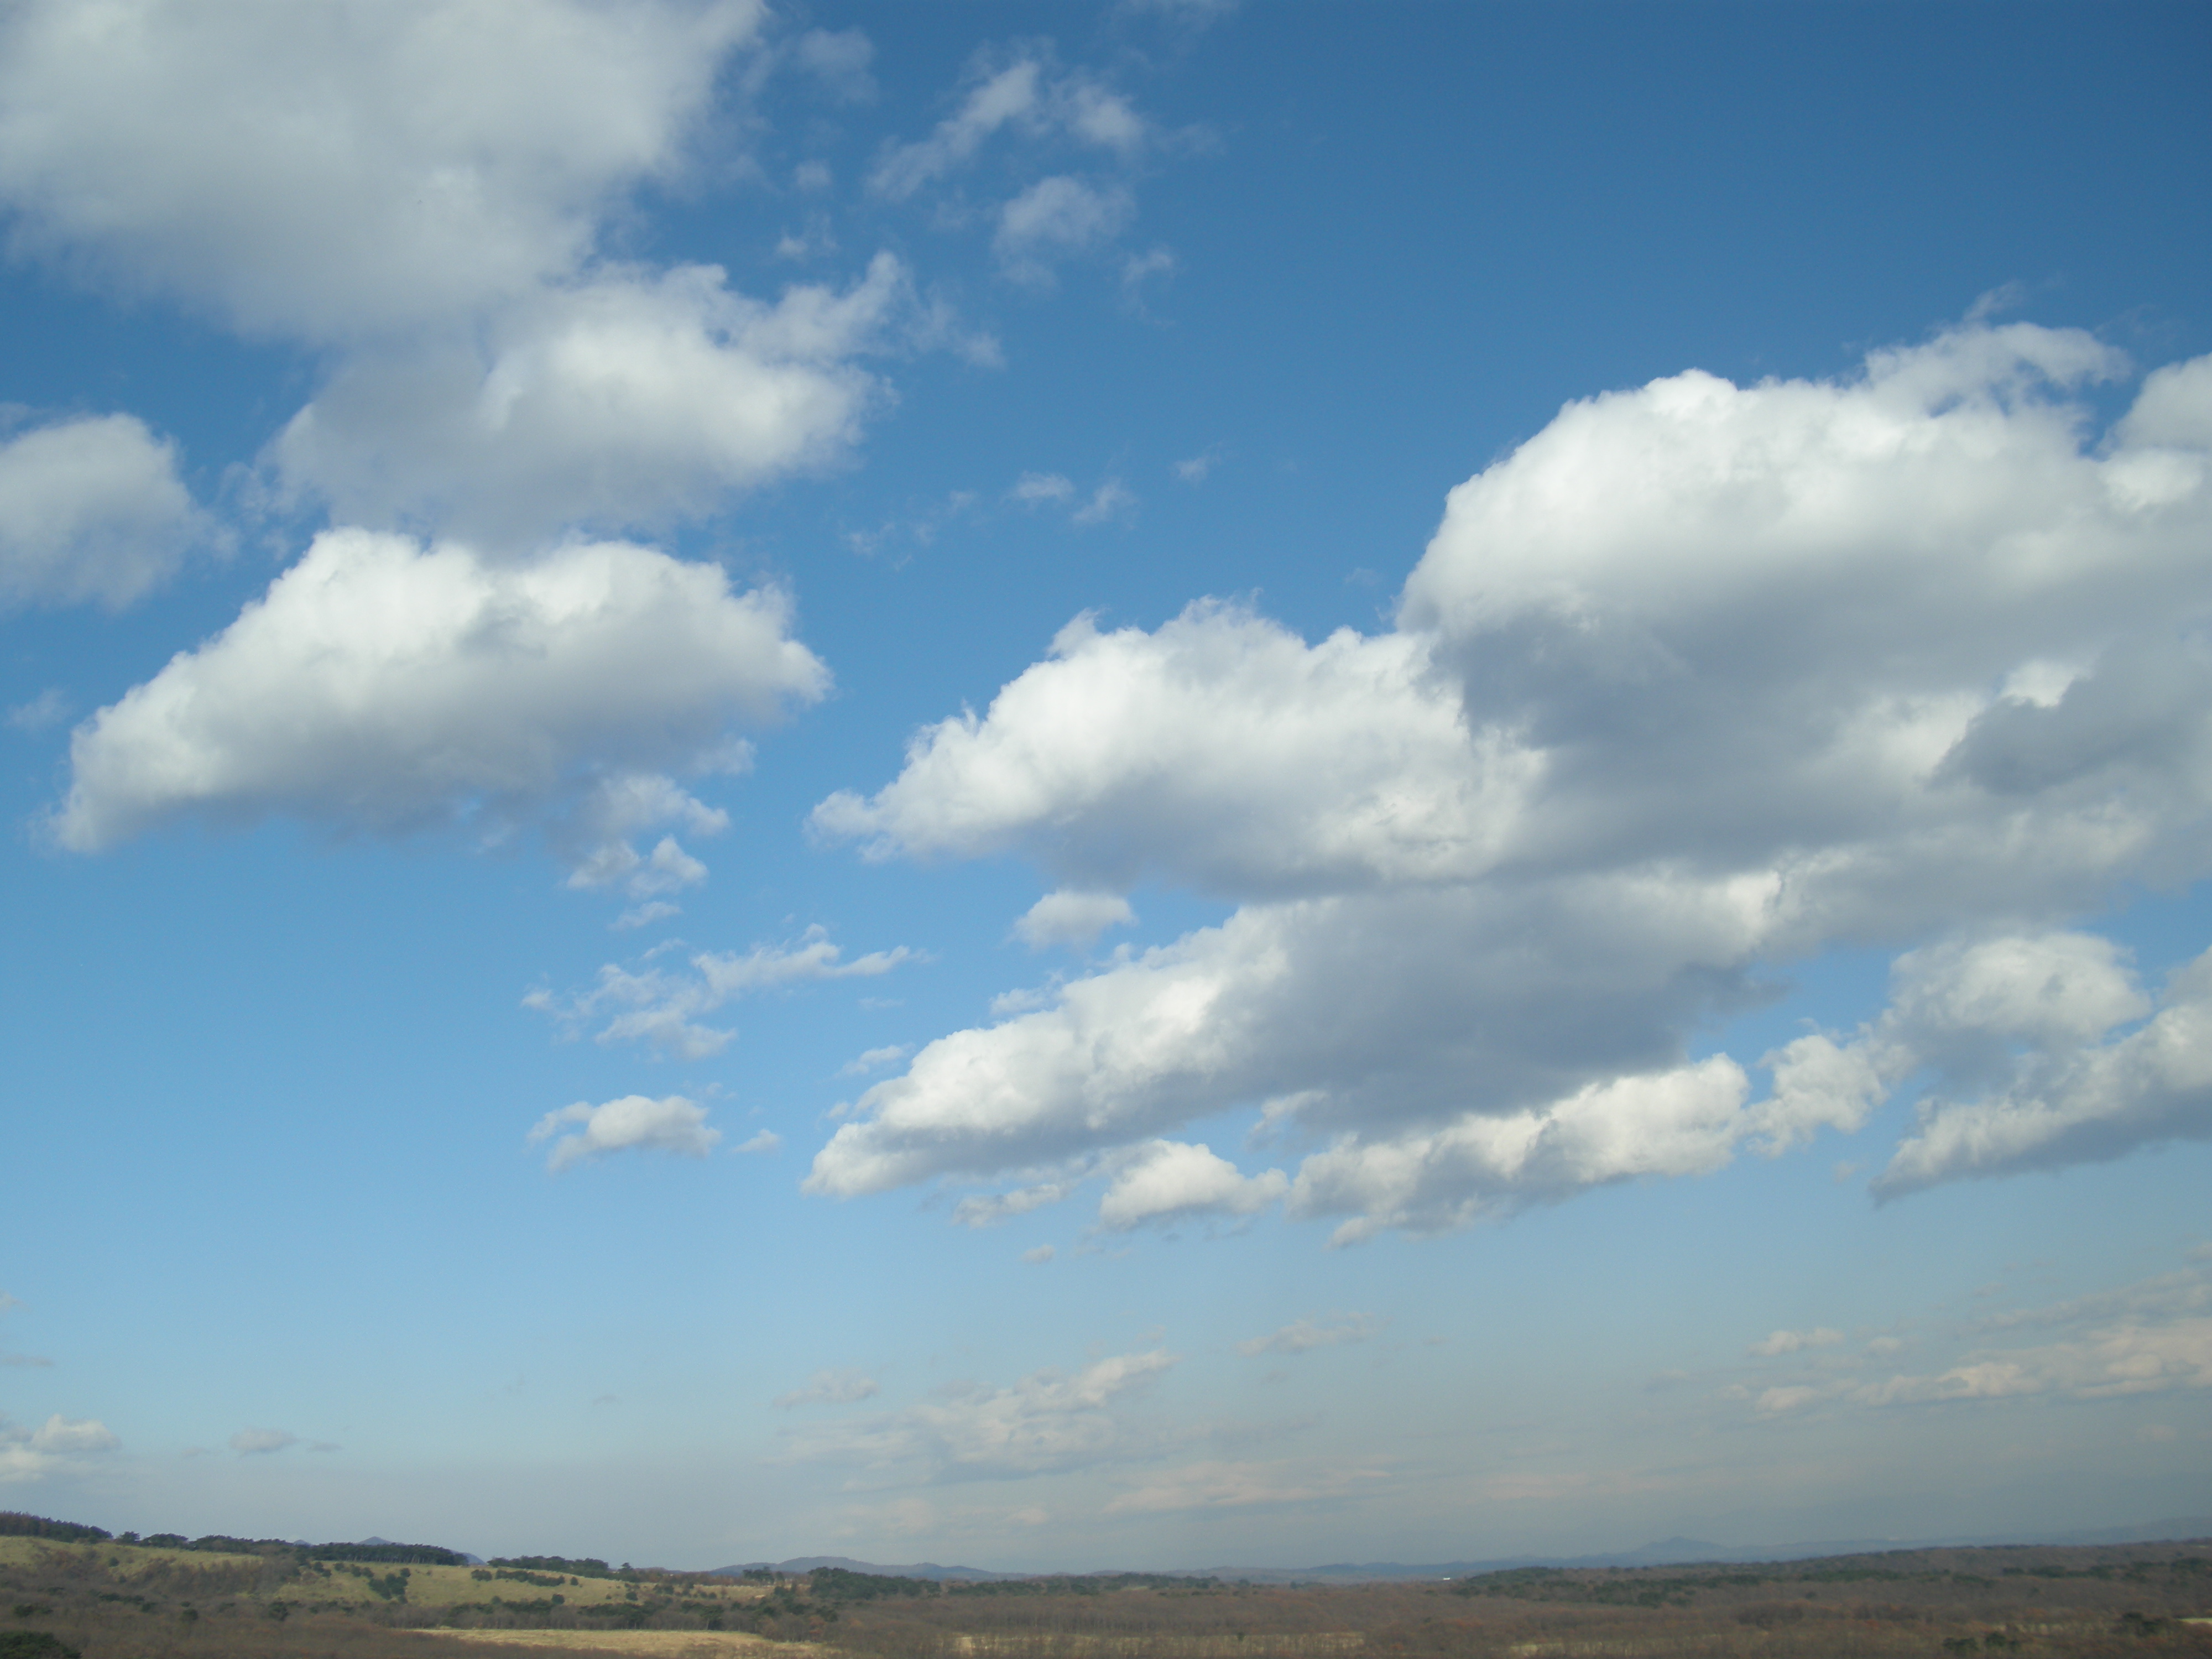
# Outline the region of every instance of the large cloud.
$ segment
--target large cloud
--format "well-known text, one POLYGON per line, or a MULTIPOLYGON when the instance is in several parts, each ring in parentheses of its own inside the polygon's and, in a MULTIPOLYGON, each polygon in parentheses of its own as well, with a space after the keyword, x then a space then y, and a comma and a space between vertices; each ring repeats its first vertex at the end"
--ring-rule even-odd
POLYGON ((335 3, 204 6, 168 0, 48 0, 10 8, 0 31, 0 193, 15 210, 16 246, 85 262, 121 284, 184 297, 246 330, 335 341, 447 318, 526 295, 586 259, 615 191, 675 165, 730 52, 757 33, 766 11, 758 0, 693 0, 614 5, 580 0, 335 0, 335 3))
POLYGON ((902 267, 885 254, 850 291, 797 287, 771 307, 731 292, 720 268, 684 266, 656 276, 631 271, 549 292, 498 313, 478 338, 353 359, 270 446, 270 458, 289 493, 325 498, 341 516, 364 522, 423 521, 501 543, 528 539, 568 524, 616 528, 704 515, 731 494, 835 457, 853 437, 879 387, 849 360, 873 343, 912 293, 902 267))
POLYGON ((239 823, 281 814, 345 832, 390 834, 464 823, 492 837, 534 823, 544 829, 587 884, 644 873, 641 893, 697 876, 681 853, 625 856, 628 835, 659 821, 711 831, 723 821, 664 775, 742 768, 748 754, 731 725, 772 720, 785 704, 821 696, 828 673, 788 633, 788 602, 774 589, 733 594, 722 570, 623 544, 574 544, 524 568, 489 564, 461 545, 424 547, 402 537, 328 532, 226 630, 84 722, 72 739, 73 785, 52 825, 64 846, 96 851, 179 817, 239 823))
POLYGON ((72 420, 35 428, 0 443, 0 609, 15 604, 96 601, 113 609, 128 604, 171 576, 193 546, 210 538, 210 530, 179 477, 175 445, 158 440, 135 416, 114 415, 72 420))
POLYGON ((622 264, 607 233, 640 185, 674 177, 690 158, 735 55, 759 44, 768 12, 759 0, 334 0, 315 5, 203 6, 149 0, 18 6, 0 22, 0 195, 15 246, 102 284, 177 299, 240 331, 323 348, 329 379, 264 456, 273 502, 328 504, 341 521, 450 533, 512 554, 568 528, 616 532, 714 513, 735 492, 824 462, 849 441, 881 389, 852 359, 886 343, 945 335, 888 254, 846 291, 799 286, 771 305, 731 291, 720 268, 622 264))
MULTIPOLYGON (((1061 986, 1048 1006, 924 1047, 905 1075, 876 1085, 815 1163, 813 1189, 847 1194, 914 1181, 1050 1170, 1042 1189, 1206 1114, 1251 1106, 1269 1133, 1319 1141, 1287 1194, 1293 1212, 1346 1216, 1340 1237, 1391 1224, 1431 1229, 1635 1175, 1693 1173, 1863 1122, 1902 1078, 1869 1046, 1819 1037, 1766 1056, 1767 1092, 1731 1057, 1690 1058, 1689 1034, 1757 995, 1759 969, 1845 942, 1926 947, 1900 982, 1961 971, 1960 1008, 1999 1009, 2006 937, 2072 988, 2008 993, 2036 1031, 2095 1039, 2146 1011, 2100 941, 2053 944, 2048 929, 2133 880, 2187 881, 2205 872, 2212 823, 2211 359, 2153 374, 2126 419, 2094 447, 2067 388, 2125 366, 2086 335, 2022 326, 1959 329, 1920 347, 1875 354, 1855 380, 1737 386, 1695 373, 1570 405, 1539 435, 1455 491, 1389 634, 1306 642, 1247 612, 1202 605, 1154 632, 1074 625, 988 710, 924 730, 897 779, 874 796, 835 795, 816 812, 819 830, 862 838, 871 856, 1023 853, 1072 890, 1120 893, 1140 878, 1188 884, 1239 903, 1230 921, 1061 986)), ((2201 1084, 2184 1076, 2193 979, 2145 1033, 2099 1048, 2136 1106, 2102 1114, 2090 1139, 2030 1135, 2046 1161, 2212 1127, 2201 1084)), ((1891 1182, 2002 1167, 2010 1155, 1908 1150, 1891 1182)), ((1981 1109, 2017 1123, 2030 1104, 1988 1074, 1981 1109)), ((1966 1120, 1931 1108, 1924 1148, 1966 1120)))

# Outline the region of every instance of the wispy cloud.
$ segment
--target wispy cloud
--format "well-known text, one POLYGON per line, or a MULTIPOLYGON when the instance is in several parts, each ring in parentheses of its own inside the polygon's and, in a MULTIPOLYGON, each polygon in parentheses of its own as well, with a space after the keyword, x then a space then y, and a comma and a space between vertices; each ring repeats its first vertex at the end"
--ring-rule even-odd
POLYGON ((1361 1313, 1333 1316, 1325 1324, 1304 1316, 1267 1335, 1239 1342, 1237 1352, 1250 1358, 1262 1354, 1297 1354, 1319 1348, 1364 1340, 1381 1331, 1385 1322, 1375 1316, 1361 1313))
POLYGON ((634 969, 611 963, 601 967, 595 987, 563 996, 540 988, 525 995, 524 1006, 549 1014, 571 1030, 605 1020, 594 1036, 602 1043, 638 1040, 663 1053, 687 1059, 704 1059, 719 1053, 736 1036, 734 1030, 706 1025, 702 1019, 736 999, 808 982, 878 976, 920 957, 904 945, 847 961, 818 924, 792 945, 757 946, 747 954, 700 952, 689 957, 689 974, 649 966, 634 969))

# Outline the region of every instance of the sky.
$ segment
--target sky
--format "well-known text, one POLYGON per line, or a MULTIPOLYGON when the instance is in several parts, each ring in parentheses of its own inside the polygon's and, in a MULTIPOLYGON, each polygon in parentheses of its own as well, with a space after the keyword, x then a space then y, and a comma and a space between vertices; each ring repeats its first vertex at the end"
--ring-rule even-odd
POLYGON ((2212 1512, 2212 189, 2211 18, 2197 4, 768 4, 766 0, 335 0, 262 5, 26 0, 0 15, 0 1506, 141 1532, 403 1540, 697 1568, 815 1553, 1035 1571, 1474 1559, 1639 1546, 2049 1534, 2212 1512))

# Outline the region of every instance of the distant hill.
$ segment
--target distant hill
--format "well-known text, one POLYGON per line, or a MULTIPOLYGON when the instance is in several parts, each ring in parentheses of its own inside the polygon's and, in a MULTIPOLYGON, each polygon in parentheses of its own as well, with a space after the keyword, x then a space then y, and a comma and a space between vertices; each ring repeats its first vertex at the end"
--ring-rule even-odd
POLYGON ((872 1575, 931 1579, 938 1581, 995 1582, 1023 1578, 1032 1575, 995 1571, 967 1566, 924 1563, 901 1565, 876 1564, 843 1556, 815 1556, 796 1558, 779 1562, 752 1562, 710 1570, 710 1576, 737 1577, 747 1571, 771 1571, 797 1577, 821 1569, 836 1569, 872 1575))
POLYGON ((1747 1564, 1945 1547, 1994 1547, 2034 1545, 2061 1547, 2212 1539, 2212 1516, 2197 1516, 2120 1528, 2032 1534, 2015 1533, 1913 1540, 1887 1539, 1830 1540, 1781 1545, 1724 1546, 1679 1535, 1627 1551, 1578 1556, 1533 1555, 1485 1560, 1419 1564, 1389 1562, 1328 1565, 1300 1569, 1215 1567, 1194 1571, 1189 1574, 1271 1583, 1326 1583, 1453 1578, 1528 1567, 1585 1568, 1658 1566, 1701 1563, 1747 1564))
MULTIPOLYGON (((2212 1516, 2197 1515, 2121 1528, 2041 1533, 1948 1536, 1932 1539, 1844 1539, 1773 1545, 1728 1546, 1680 1535, 1624 1551, 1575 1556, 1540 1555, 1417 1564, 1394 1562, 1337 1563, 1297 1568, 1239 1566, 1152 1569, 1160 1576, 1272 1583, 1346 1584, 1358 1583, 1451 1579, 1524 1568, 1627 1568, 1684 1565, 1781 1562, 1918 1549, 2040 1545, 2060 1547, 2212 1539, 2212 1516)), ((773 1571, 796 1577, 824 1567, 881 1576, 962 1582, 1003 1582, 1045 1576, 931 1563, 885 1565, 842 1556, 808 1556, 776 1562, 752 1562, 712 1570, 712 1576, 738 1577, 748 1571, 773 1571)), ((1106 1569, 1074 1577, 1098 1577, 1116 1570, 1106 1569)))

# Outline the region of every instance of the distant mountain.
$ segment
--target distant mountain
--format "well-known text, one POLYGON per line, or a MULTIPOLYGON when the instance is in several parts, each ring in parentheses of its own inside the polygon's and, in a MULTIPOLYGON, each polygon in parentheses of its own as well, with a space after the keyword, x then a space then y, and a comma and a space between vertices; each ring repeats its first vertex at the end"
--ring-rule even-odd
POLYGON ((1193 1574, 1262 1583, 1322 1583, 1453 1578, 1528 1567, 1589 1568, 1637 1567, 1711 1563, 1736 1565, 1930 1548, 2021 1546, 2080 1546, 2205 1539, 2212 1536, 2212 1516, 2197 1516, 2121 1528, 2028 1534, 2014 1533, 1910 1540, 1890 1538, 1817 1540, 1782 1545, 1723 1546, 1678 1535, 1629 1551, 1578 1556, 1524 1556, 1488 1560, 1413 1565, 1397 1563, 1334 1564, 1303 1569, 1213 1567, 1193 1574))
POLYGON ((993 1582, 1025 1577, 1031 1575, 994 1571, 971 1567, 927 1563, 901 1565, 880 1565, 841 1556, 800 1557, 780 1562, 756 1562, 710 1570, 713 1576, 738 1577, 747 1571, 771 1571, 797 1577, 823 1567, 884 1576, 945 1580, 993 1582))

